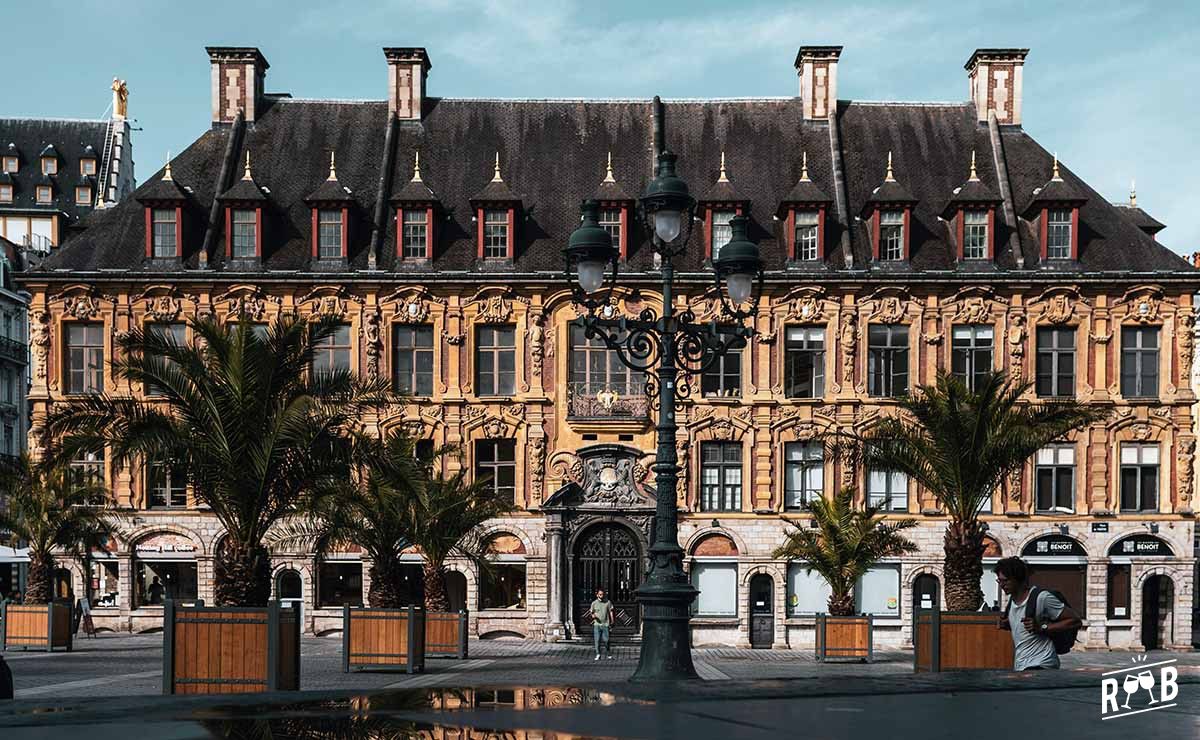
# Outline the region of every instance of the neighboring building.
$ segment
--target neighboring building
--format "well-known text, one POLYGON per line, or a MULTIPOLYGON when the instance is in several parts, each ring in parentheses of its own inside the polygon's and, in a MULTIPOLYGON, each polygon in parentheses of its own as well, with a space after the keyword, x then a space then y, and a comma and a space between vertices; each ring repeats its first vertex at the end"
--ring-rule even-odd
MULTIPOLYGON (((0 458, 11 459, 25 451, 28 432, 28 411, 27 404, 29 349, 26 333, 29 295, 15 284, 14 275, 24 267, 24 249, 0 236, 0 458)), ((25 549, 18 547, 21 543, 11 540, 0 532, 0 595, 9 595, 23 590, 28 558, 25 549)), ((0 512, 6 508, 5 492, 0 489, 0 512)))
POLYGON ((127 118, 127 89, 123 81, 114 80, 112 117, 102 119, 0 118, 0 237, 39 253, 46 253, 66 240, 68 231, 95 209, 111 206, 133 190, 135 184, 130 123, 127 118))
MULTIPOLYGON (((874 613, 881 644, 909 642, 913 607, 939 594, 945 520, 933 499, 900 476, 857 470, 825 455, 814 439, 823 431, 865 427, 895 408, 895 397, 949 369, 964 376, 995 367, 1038 381, 1029 397, 1073 397, 1112 409, 1112 418, 1043 451, 990 501, 988 566, 1003 554, 1028 556, 1042 582, 1062 590, 1087 618, 1083 638, 1089 646, 1187 645, 1190 640, 1194 517, 1193 301, 1200 275, 1063 166, 1021 128, 1023 49, 978 50, 966 65, 971 99, 964 103, 863 103, 836 99, 840 47, 801 47, 798 97, 710 101, 468 100, 428 96, 425 49, 388 48, 388 100, 365 102, 303 100, 263 92, 267 62, 257 48, 210 48, 213 126, 161 172, 31 274, 35 422, 55 401, 94 392, 146 395, 102 370, 118 334, 136 326, 181 324, 199 314, 267 322, 281 312, 338 316, 346 327, 327 344, 327 363, 392 380, 415 400, 367 421, 385 429, 401 423, 432 443, 463 445, 462 464, 517 502, 520 512, 489 525, 497 561, 485 578, 469 563, 455 563, 454 598, 469 609, 474 633, 553 639, 577 630, 594 586, 606 585, 619 609, 618 628, 634 632, 640 617, 633 595, 643 571, 654 502, 647 483, 655 437, 639 378, 578 332, 560 257, 584 198, 598 198, 625 262, 614 317, 659 307, 658 278, 634 200, 649 180, 660 143, 673 150, 701 205, 677 300, 704 320, 722 320, 705 264, 724 242, 732 214, 747 214, 770 270, 753 343, 694 382, 679 418, 681 541, 699 597, 694 642, 810 646, 814 612, 825 609, 821 582, 770 556, 791 520, 805 526, 804 501, 844 485, 899 515, 917 516, 919 553, 874 567, 860 584, 858 609, 874 613)), ((136 510, 132 525, 90 578, 97 625, 137 630, 159 627, 162 611, 147 590, 156 577, 176 596, 211 598, 212 557, 221 531, 185 486, 153 465, 114 470, 99 453, 79 463, 108 477, 119 506, 136 510)), ((319 632, 340 627, 340 605, 361 601, 367 574, 357 551, 316 562, 310 552, 278 552, 274 563, 278 596, 303 601, 307 626, 319 632)), ((989 602, 998 598, 991 574, 982 582, 989 602)))

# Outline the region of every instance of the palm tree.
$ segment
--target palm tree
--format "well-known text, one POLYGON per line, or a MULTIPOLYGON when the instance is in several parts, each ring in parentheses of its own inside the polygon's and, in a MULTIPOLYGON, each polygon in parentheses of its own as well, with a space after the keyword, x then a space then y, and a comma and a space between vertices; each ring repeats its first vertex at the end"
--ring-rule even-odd
POLYGON ((829 614, 835 616, 851 616, 854 612, 853 590, 857 581, 870 567, 881 559, 896 556, 917 550, 916 546, 900 533, 917 525, 912 518, 886 522, 878 509, 870 506, 857 510, 852 503, 854 488, 846 487, 829 499, 821 497, 814 499, 807 507, 817 525, 816 529, 795 526, 787 535, 787 541, 773 552, 773 558, 804 562, 807 574, 815 571, 823 577, 831 591, 828 601, 829 614))
POLYGON ((120 353, 111 366, 114 376, 154 391, 156 403, 104 396, 75 400, 47 417, 46 432, 62 440, 64 454, 107 447, 116 466, 147 460, 170 465, 186 476, 198 500, 209 507, 227 532, 224 546, 217 549, 214 565, 215 599, 218 605, 262 606, 270 596, 269 556, 262 541, 271 526, 290 512, 307 491, 347 478, 350 459, 347 431, 367 408, 384 404, 390 399, 385 380, 364 382, 345 369, 313 372, 315 349, 338 328, 335 318, 306 321, 281 315, 265 332, 242 316, 233 327, 211 318, 189 321, 194 338, 191 344, 179 344, 168 334, 135 329, 119 340, 120 353))
POLYGON ((93 504, 108 497, 104 487, 73 474, 66 463, 47 465, 37 464, 27 453, 0 465, 0 491, 5 491, 5 507, 0 510, 0 530, 7 530, 17 539, 28 543, 30 560, 25 601, 29 603, 45 603, 53 599, 53 579, 56 568, 55 552, 57 548, 86 562, 92 550, 103 548, 107 538, 115 534, 115 514, 93 504))
POLYGON ((1044 446, 1106 417, 1108 412, 1068 400, 1034 403, 1021 400, 1032 384, 999 372, 977 377, 974 391, 953 375, 939 374, 934 386, 923 386, 899 401, 900 415, 885 418, 855 440, 867 470, 902 472, 932 493, 950 519, 944 537, 944 575, 947 608, 951 610, 976 610, 983 601, 981 586, 985 525, 978 520, 979 511, 995 490, 1044 446))
POLYGON ((400 428, 391 432, 382 440, 364 436, 357 440, 358 480, 348 478, 340 485, 322 486, 312 491, 297 508, 302 512, 302 519, 287 522, 268 538, 271 542, 283 544, 307 543, 319 558, 337 549, 353 545, 361 547, 371 558, 370 581, 367 604, 375 608, 397 608, 403 606, 403 573, 399 560, 404 549, 409 546, 410 513, 415 499, 425 487, 427 469, 417 458, 415 440, 400 428))

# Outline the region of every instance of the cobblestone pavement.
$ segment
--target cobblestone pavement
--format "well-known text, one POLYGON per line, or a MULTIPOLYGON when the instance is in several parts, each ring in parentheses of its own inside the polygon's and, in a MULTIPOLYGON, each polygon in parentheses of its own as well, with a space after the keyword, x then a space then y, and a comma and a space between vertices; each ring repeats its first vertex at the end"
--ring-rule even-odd
MULTIPOLYGON (((378 671, 343 673, 341 667, 341 640, 335 637, 308 637, 302 641, 302 688, 309 690, 351 690, 387 688, 516 684, 533 685, 563 685, 625 681, 637 667, 638 645, 622 643, 614 647, 612 660, 594 661, 591 645, 471 640, 469 660, 429 659, 425 674, 378 671)), ((78 639, 72 653, 9 652, 4 655, 14 675, 17 699, 40 700, 44 699, 161 694, 162 635, 103 635, 93 639, 78 639)), ((912 677, 912 652, 879 652, 874 663, 820 664, 809 650, 757 650, 726 648, 698 648, 692 653, 700 676, 711 681, 778 679, 812 679, 822 684, 844 678, 870 679, 912 677)), ((1128 666, 1135 653, 1120 652, 1076 652, 1063 657, 1064 669, 1087 681, 1105 671, 1128 666)), ((1153 660, 1178 659, 1181 678, 1200 679, 1200 653, 1155 653, 1153 660)))

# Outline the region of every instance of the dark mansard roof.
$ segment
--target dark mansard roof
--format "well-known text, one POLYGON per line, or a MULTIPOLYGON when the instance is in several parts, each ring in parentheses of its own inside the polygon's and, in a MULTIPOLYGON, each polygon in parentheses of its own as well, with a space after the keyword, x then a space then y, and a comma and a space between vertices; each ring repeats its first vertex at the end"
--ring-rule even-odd
MULTIPOLYGON (((436 200, 436 244, 429 272, 477 270, 475 206, 501 200, 515 205, 517 230, 513 272, 562 275, 561 249, 579 221, 579 201, 611 192, 613 201, 642 193, 652 175, 653 101, 427 100, 421 121, 397 121, 391 160, 383 162, 389 123, 387 103, 271 99, 254 124, 213 127, 173 160, 173 181, 184 191, 184 270, 198 270, 202 245, 210 244, 205 269, 217 275, 226 270, 223 225, 208 226, 213 199, 239 186, 247 147, 252 153, 254 187, 264 197, 263 271, 311 271, 312 201, 335 195, 350 207, 348 272, 362 274, 373 244, 378 244, 377 270, 395 270, 395 218, 381 218, 383 233, 374 235, 377 204, 436 200), (328 181, 330 150, 336 151, 337 182, 328 181), (419 152, 421 181, 412 183, 414 156, 419 152), (604 183, 610 152, 614 183, 604 183), (503 182, 492 182, 498 154, 503 182), (224 166, 228 182, 217 182, 224 166)), ((750 230, 771 270, 787 266, 780 203, 799 200, 826 203, 826 277, 870 274, 872 249, 862 212, 869 202, 885 197, 911 203, 911 256, 903 270, 920 273, 957 270, 951 225, 941 217, 953 201, 968 195, 976 202, 997 202, 1002 192, 991 135, 970 104, 839 103, 833 133, 828 121, 804 121, 800 99, 664 101, 665 146, 677 154, 679 171, 697 198, 749 202, 750 230), (836 178, 831 132, 839 143, 841 177, 836 178), (721 152, 725 153, 729 183, 719 182, 721 152), (973 151, 979 183, 967 182, 973 151), (884 183, 889 152, 896 183, 884 183), (805 153, 810 183, 799 186, 805 153)), ((1062 190, 1081 206, 1078 272, 1194 272, 1189 264, 1150 236, 1060 163, 1061 182, 1051 183, 1053 156, 1018 126, 998 130, 1017 221, 1014 231, 997 208, 996 269, 1037 273, 1040 249, 1034 224, 1022 217, 1038 199, 1062 190)), ((136 192, 49 256, 42 269, 159 271, 172 268, 146 261, 141 197, 163 187, 159 171, 136 192)), ((653 265, 642 227, 633 224, 628 269, 637 272, 653 265)), ((703 269, 703 230, 695 228, 683 271, 703 269)))
POLYGON ((98 172, 101 165, 99 153, 103 151, 109 121, 31 118, 0 118, 0 157, 17 156, 19 170, 3 183, 13 185, 13 202, 0 204, 0 211, 63 213, 72 221, 92 212, 96 193, 96 178, 82 175, 79 161, 84 158, 96 159, 98 172), (53 199, 49 205, 35 202, 37 185, 52 185, 53 199), (93 190, 93 196, 88 205, 76 205, 76 186, 90 186, 93 190), (54 157, 57 161, 57 175, 42 176, 41 157, 54 157))

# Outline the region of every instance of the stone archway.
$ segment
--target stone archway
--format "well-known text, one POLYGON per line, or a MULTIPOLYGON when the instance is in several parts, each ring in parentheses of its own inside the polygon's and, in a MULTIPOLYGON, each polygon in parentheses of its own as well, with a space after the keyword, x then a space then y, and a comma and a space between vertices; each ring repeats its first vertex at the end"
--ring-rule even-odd
POLYGON ((640 584, 643 570, 642 549, 638 535, 630 528, 618 523, 612 522, 593 525, 579 534, 576 541, 572 560, 573 606, 576 623, 582 630, 591 623, 589 608, 598 588, 603 588, 614 606, 613 633, 635 634, 639 629, 641 618, 640 607, 636 599, 636 590, 640 584))

